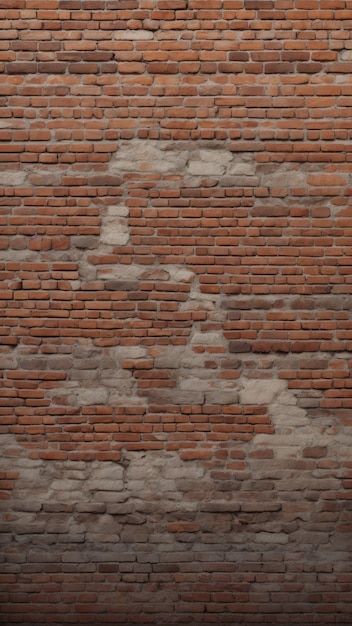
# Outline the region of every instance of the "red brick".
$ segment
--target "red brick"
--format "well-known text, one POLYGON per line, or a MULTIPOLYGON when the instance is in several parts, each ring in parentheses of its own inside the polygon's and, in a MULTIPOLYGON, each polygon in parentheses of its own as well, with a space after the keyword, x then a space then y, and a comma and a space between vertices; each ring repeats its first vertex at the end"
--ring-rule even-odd
POLYGON ((337 622, 352 613, 346 547, 352 468, 348 455, 351 420, 351 206, 350 42, 352 15, 346 0, 139 0, 3 0, 0 4, 0 67, 7 79, 1 85, 1 235, 0 290, 2 321, 0 334, 2 459, 0 499, 7 501, 1 528, 5 533, 1 603, 4 623, 63 621, 136 624, 205 621, 223 623, 286 623, 337 622))
POLYGON ((179 70, 179 66, 178 63, 172 62, 158 62, 154 61, 156 62, 150 62, 148 65, 148 72, 152 74, 177 74, 179 70))

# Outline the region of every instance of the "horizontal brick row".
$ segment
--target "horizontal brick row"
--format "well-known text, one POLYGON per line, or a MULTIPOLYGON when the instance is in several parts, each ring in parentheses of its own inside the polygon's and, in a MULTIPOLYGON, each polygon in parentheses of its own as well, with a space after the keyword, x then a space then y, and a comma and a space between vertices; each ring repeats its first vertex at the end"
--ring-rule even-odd
POLYGON ((3 2, 0 8, 0 22, 4 34, 0 58, 0 69, 8 75, 8 82, 1 89, 0 115, 4 117, 2 136, 2 160, 27 163, 107 162, 121 138, 236 140, 238 150, 264 151, 265 159, 322 162, 350 160, 351 130, 348 121, 351 96, 349 81, 352 59, 349 43, 351 29, 350 10, 345 2, 312 3, 308 6, 290 2, 288 6, 237 1, 210 5, 206 2, 161 3, 151 2, 53 2, 46 5, 3 2), (12 130, 11 122, 25 119, 25 130, 12 130), (50 76, 50 86, 44 79, 50 76))

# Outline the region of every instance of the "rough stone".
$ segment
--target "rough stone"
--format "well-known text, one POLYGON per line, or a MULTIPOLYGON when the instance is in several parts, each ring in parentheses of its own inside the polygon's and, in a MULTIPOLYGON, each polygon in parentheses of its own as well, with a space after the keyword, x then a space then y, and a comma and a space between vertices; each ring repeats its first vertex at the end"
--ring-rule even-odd
POLYGON ((286 386, 284 381, 272 379, 266 379, 264 380, 250 380, 244 381, 242 389, 240 391, 240 403, 245 404, 269 405, 272 404, 276 396, 285 390, 286 386))

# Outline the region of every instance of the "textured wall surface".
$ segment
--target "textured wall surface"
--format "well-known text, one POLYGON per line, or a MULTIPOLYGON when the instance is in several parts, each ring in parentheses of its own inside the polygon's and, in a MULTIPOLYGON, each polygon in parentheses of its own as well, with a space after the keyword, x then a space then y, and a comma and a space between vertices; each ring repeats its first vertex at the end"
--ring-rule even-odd
POLYGON ((0 622, 7 625, 120 624, 243 624, 352 624, 352 382, 352 5, 351 0, 0 0, 0 48, 1 230, 0 239, 1 323, 0 622))

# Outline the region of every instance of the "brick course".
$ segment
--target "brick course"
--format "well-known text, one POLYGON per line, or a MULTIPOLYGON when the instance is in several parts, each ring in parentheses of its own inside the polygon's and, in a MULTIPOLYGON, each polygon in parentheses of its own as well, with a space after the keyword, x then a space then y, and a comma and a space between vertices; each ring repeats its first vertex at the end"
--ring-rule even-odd
POLYGON ((1 418, 0 498, 2 555, 0 561, 2 624, 127 624, 285 624, 351 624, 351 477, 352 219, 351 197, 352 155, 351 129, 352 9, 350 0, 0 0, 0 170, 1 418))

